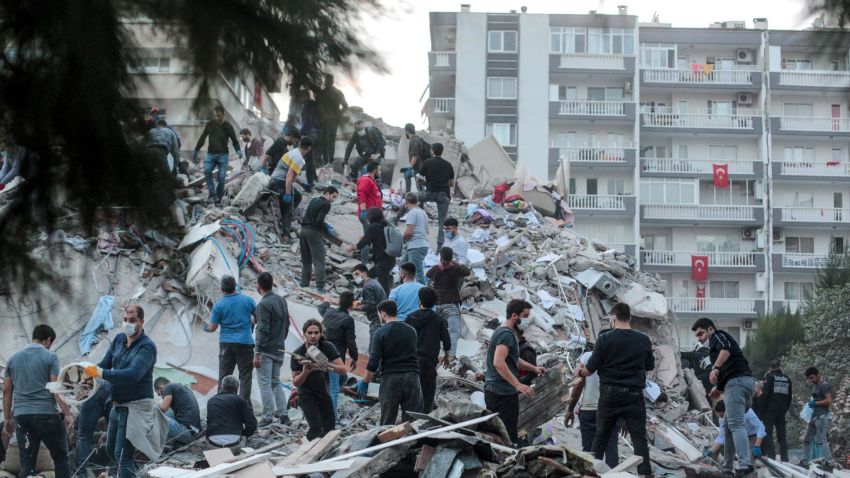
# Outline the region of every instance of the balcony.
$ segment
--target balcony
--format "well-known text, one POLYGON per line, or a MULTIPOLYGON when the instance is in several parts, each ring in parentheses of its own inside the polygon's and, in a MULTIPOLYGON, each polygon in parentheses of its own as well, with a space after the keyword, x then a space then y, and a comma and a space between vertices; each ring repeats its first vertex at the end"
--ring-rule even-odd
POLYGON ((822 136, 833 137, 831 136, 850 137, 850 118, 845 117, 841 118, 827 117, 805 117, 775 116, 771 118, 771 126, 773 134, 791 135, 822 136))
POLYGON ((792 313, 796 313, 802 311, 806 301, 802 300, 789 300, 777 300, 773 301, 773 311, 775 315, 786 309, 792 313))
POLYGON ((430 116, 449 117, 454 116, 455 108, 455 98, 430 98, 428 103, 429 109, 428 115, 430 116))
POLYGON ((605 101, 583 100, 559 100, 555 101, 550 101, 550 118, 557 119, 602 120, 617 120, 629 122, 635 119, 636 104, 632 101, 605 101))
POLYGON ((454 71, 456 68, 456 52, 452 51, 432 51, 428 53, 429 65, 429 71, 454 71))
POLYGON ((816 89, 820 91, 846 91, 850 90, 850 71, 838 71, 816 70, 805 71, 789 70, 785 70, 780 72, 770 72, 771 88, 775 90, 807 90, 816 89))
POLYGON ((648 132, 661 132, 665 133, 676 132, 692 133, 703 132, 712 132, 736 134, 762 134, 762 118, 759 110, 749 110, 739 109, 736 114, 694 113, 673 112, 671 108, 655 108, 651 110, 647 108, 641 111, 641 130, 648 132))
POLYGON ((824 227, 833 228, 837 225, 843 225, 850 224, 850 208, 829 208, 807 207, 785 207, 779 208, 773 208, 773 216, 775 225, 796 226, 805 225, 803 226, 824 227))
POLYGON ((565 144, 551 143, 549 158, 550 165, 557 167, 562 159, 569 161, 571 168, 593 169, 602 168, 624 168, 629 169, 633 168, 636 160, 636 153, 637 143, 632 141, 621 144, 610 145, 594 144, 565 144))
POLYGON ((760 272, 765 270, 765 258, 763 253, 755 252, 697 252, 675 251, 646 250, 640 252, 641 264, 654 272, 686 272, 691 270, 691 256, 708 256, 708 263, 709 271, 718 272, 760 272))
POLYGON ((622 252, 634 258, 636 248, 635 244, 621 243, 617 243, 607 242, 603 241, 609 248, 617 251, 622 252))
POLYGON ((648 223, 707 225, 734 225, 747 224, 755 226, 764 224, 763 211, 761 205, 715 205, 650 203, 641 205, 641 219, 648 223))
POLYGON ((635 195, 570 195, 568 202, 570 208, 576 215, 605 216, 633 216, 635 208, 635 195))
POLYGON ((818 269, 826 266, 829 260, 829 254, 811 253, 796 253, 787 252, 783 253, 774 253, 772 260, 774 272, 800 272, 811 273, 818 269))
POLYGON ((739 318, 748 318, 757 317, 763 309, 763 302, 761 299, 733 298, 710 298, 680 297, 678 298, 668 298, 668 308, 679 315, 694 316, 705 316, 710 313, 713 317, 720 315, 728 317, 739 318))
POLYGON ((716 89, 731 88, 737 91, 744 90, 756 90, 761 88, 761 72, 753 67, 719 70, 715 69, 709 72, 702 70, 686 69, 642 68, 641 86, 678 87, 716 89))
POLYGON ((641 158, 641 172, 642 176, 665 177, 696 177, 713 178, 713 164, 727 164, 730 179, 754 179, 763 177, 763 166, 761 162, 754 160, 706 160, 682 158, 641 158))
POLYGON ((550 72, 580 72, 633 74, 635 67, 635 56, 630 55, 610 54, 573 53, 569 54, 550 54, 550 72))
POLYGON ((811 162, 795 162, 776 162, 772 163, 774 178, 807 181, 820 180, 833 182, 850 180, 850 163, 832 162, 821 163, 811 162))

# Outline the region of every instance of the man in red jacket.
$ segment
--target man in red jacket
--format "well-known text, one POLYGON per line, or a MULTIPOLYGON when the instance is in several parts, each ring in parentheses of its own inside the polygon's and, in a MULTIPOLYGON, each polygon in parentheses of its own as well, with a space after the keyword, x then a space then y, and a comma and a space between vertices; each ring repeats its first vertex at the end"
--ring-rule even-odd
MULTIPOLYGON (((378 184, 379 166, 378 162, 370 162, 366 167, 366 173, 359 178, 357 184, 357 193, 358 215, 364 230, 364 234, 368 224, 366 220, 367 210, 373 208, 377 208, 381 209, 383 206, 381 189, 378 184)), ((361 249, 361 260, 363 264, 367 264, 370 256, 370 249, 368 246, 361 249)))

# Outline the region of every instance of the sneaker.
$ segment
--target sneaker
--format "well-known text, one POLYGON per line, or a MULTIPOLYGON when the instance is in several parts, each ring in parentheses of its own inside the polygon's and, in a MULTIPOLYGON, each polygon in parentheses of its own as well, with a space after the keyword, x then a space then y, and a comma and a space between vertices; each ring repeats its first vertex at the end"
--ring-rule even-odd
POLYGON ((288 415, 287 414, 283 414, 280 418, 280 423, 285 426, 289 426, 291 423, 291 421, 288 415))
POLYGON ((802 460, 800 460, 800 461, 797 466, 798 466, 802 468, 807 469, 809 468, 809 464, 808 460, 804 459, 802 460))
POLYGON ((258 424, 258 428, 262 428, 267 427, 273 424, 274 420, 271 418, 266 417, 261 420, 258 424))
POLYGON ((322 287, 316 287, 316 292, 320 294, 325 294, 326 292, 326 290, 322 287))
POLYGON ((741 478, 755 472, 755 468, 751 465, 744 469, 739 469, 735 470, 735 478, 741 478))

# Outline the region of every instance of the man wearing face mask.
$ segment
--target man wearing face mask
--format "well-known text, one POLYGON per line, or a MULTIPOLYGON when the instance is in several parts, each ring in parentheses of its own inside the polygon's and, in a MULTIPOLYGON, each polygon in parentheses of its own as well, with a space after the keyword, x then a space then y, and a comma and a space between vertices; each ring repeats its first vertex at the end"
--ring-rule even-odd
POLYGON ((369 332, 370 336, 369 349, 370 350, 375 331, 381 327, 381 323, 377 311, 377 305, 387 299, 387 295, 382 285, 375 278, 369 277, 367 268, 364 264, 359 264, 353 268, 352 272, 355 284, 361 287, 359 298, 360 304, 355 306, 355 310, 362 310, 366 315, 369 321, 369 332))
POLYGON ((144 311, 139 305, 131 305, 125 310, 121 332, 114 338, 110 347, 99 364, 85 367, 85 375, 92 377, 101 377, 111 384, 113 408, 110 414, 107 435, 107 452, 118 471, 118 478, 136 477, 137 465, 133 457, 136 450, 143 452, 149 459, 156 460, 161 454, 167 438, 168 428, 167 418, 162 414, 153 398, 153 371, 157 355, 156 345, 144 332, 144 311))
POLYGON ((445 239, 443 246, 453 249, 455 260, 462 265, 469 265, 468 254, 469 247, 465 238, 460 235, 458 226, 459 226, 458 220, 453 217, 448 217, 443 224, 445 239))
POLYGON ((519 392, 532 398, 535 394, 534 390, 529 386, 521 383, 517 377, 520 369, 540 375, 546 370, 528 363, 519 357, 519 347, 517 332, 526 328, 530 323, 531 304, 523 300, 513 299, 506 306, 506 320, 492 334, 489 342, 486 359, 485 386, 485 402, 487 409, 497 413, 507 429, 508 436, 515 445, 518 441, 519 392))
POLYGON ((384 158, 386 143, 383 133, 377 128, 373 126, 366 126, 363 120, 359 120, 354 123, 355 131, 346 147, 343 163, 343 167, 348 165, 352 150, 356 148, 358 156, 351 164, 349 174, 352 180, 356 179, 361 173, 361 168, 370 161, 374 161, 380 164, 384 158))

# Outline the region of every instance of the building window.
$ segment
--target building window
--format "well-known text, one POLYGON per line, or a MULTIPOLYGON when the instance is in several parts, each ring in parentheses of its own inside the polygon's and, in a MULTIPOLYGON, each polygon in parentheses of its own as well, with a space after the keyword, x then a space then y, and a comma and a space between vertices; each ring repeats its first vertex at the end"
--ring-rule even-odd
POLYGON ((513 53, 517 52, 517 31, 488 31, 488 52, 501 53, 513 53))
POLYGON ((814 207, 813 193, 796 191, 794 192, 786 192, 784 196, 785 198, 785 207, 797 207, 810 208, 814 207))
POLYGON ((170 72, 170 57, 163 56, 161 57, 146 57, 142 58, 142 62, 144 71, 148 73, 166 72, 170 72))
POLYGON ((814 237, 796 237, 788 236, 785 240, 785 253, 814 253, 814 237))
POLYGON ((814 290, 813 283, 809 282, 786 282, 784 285, 785 300, 811 300, 814 296, 814 290))
POLYGON ((741 252, 741 240, 739 235, 732 236, 728 235, 698 235, 696 239, 697 241, 697 252, 741 252))
POLYGON ((501 123, 491 123, 487 125, 487 134, 492 136, 503 146, 516 146, 517 130, 517 124, 501 123))
POLYGON ((720 160, 737 160, 737 153, 738 149, 737 145, 709 145, 709 159, 713 161, 720 160))
POLYGON ((783 62, 783 70, 793 70, 804 71, 811 70, 811 60, 805 59, 784 59, 783 62))
POLYGON ((675 44, 651 44, 641 44, 640 49, 640 57, 641 67, 648 68, 675 68, 677 59, 677 48, 675 44))
POLYGON ((576 193, 577 188, 576 187, 577 183, 576 182, 576 177, 575 179, 574 177, 569 179, 569 194, 571 195, 575 195, 576 193))
POLYGON ((784 116, 795 117, 811 117, 813 109, 812 104, 790 103, 785 103, 783 110, 784 116))
POLYGON ((783 160, 787 163, 812 164, 815 160, 815 147, 789 146, 784 148, 784 155, 783 160))
POLYGON ((696 189, 696 181, 687 179, 672 179, 650 178, 647 180, 642 180, 640 185, 641 191, 641 202, 645 203, 662 204, 697 204, 696 189))
POLYGON ((573 27, 550 27, 550 53, 563 54, 584 53, 586 41, 586 29, 573 27))
POLYGON ((607 189, 608 195, 613 196, 618 196, 625 195, 625 179, 607 179, 607 189))
POLYGON ((615 54, 634 55, 634 29, 610 28, 588 28, 588 52, 599 54, 615 54))
POLYGON ((505 77, 487 77, 487 99, 517 99, 517 78, 505 77))
POLYGON ((730 299, 734 299, 739 298, 739 281, 709 281, 709 298, 730 299))

